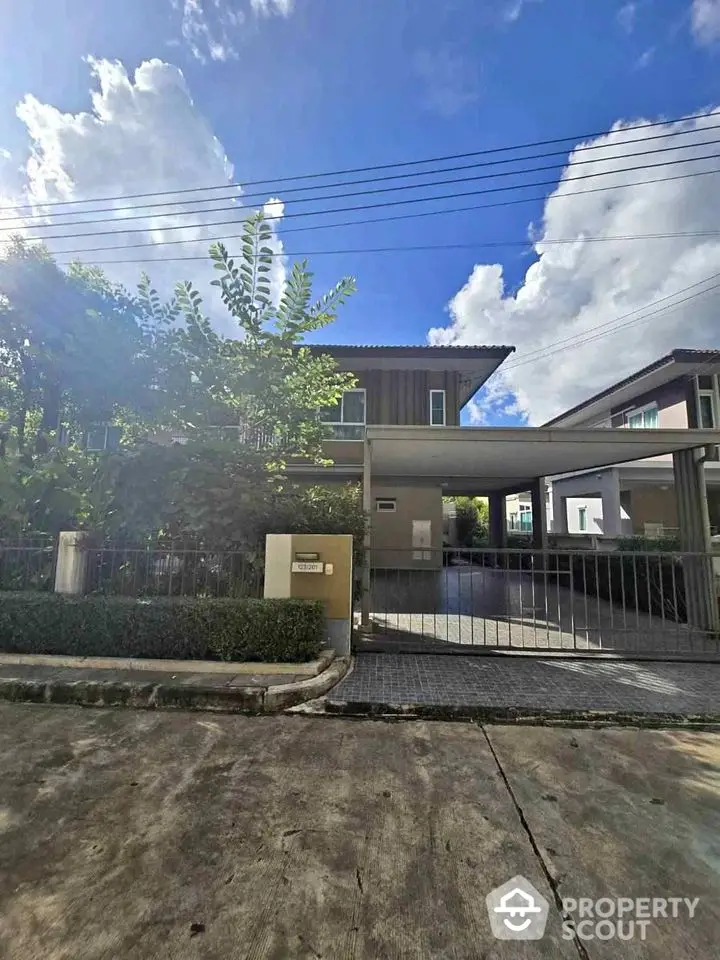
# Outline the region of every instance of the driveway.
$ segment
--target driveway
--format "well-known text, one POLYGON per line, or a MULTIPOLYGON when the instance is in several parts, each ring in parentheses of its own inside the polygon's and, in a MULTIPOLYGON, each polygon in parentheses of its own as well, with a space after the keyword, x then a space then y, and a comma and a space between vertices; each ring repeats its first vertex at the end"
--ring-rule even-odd
MULTIPOLYGON (((628 599, 624 606, 568 586, 553 577, 519 570, 503 570, 467 564, 435 570, 373 570, 370 603, 375 635, 360 641, 361 649, 410 649, 429 652, 452 644, 480 650, 491 647, 533 650, 610 651, 632 654, 669 654, 720 659, 720 643, 715 639, 674 620, 669 614, 673 597, 669 594, 662 595, 669 613, 650 614, 628 599)), ((598 563, 602 565, 610 555, 599 555, 598 563)))
POLYGON ((720 917, 720 738, 714 734, 492 727, 469 724, 368 722, 282 717, 256 718, 94 710, 30 705, 0 705, 0 956, 5 960, 85 960, 127 958, 302 960, 474 960, 478 958, 716 958, 720 917), (694 919, 653 919, 644 941, 563 940, 556 897, 672 897, 700 898, 694 919), (491 937, 485 894, 519 874, 530 880, 551 905, 546 934, 536 942, 502 942, 491 937))

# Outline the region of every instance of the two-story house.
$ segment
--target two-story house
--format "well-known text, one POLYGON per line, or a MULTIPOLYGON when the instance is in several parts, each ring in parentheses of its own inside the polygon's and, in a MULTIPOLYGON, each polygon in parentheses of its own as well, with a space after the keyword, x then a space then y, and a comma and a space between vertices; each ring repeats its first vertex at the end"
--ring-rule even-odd
MULTIPOLYGON (((334 462, 328 467, 295 465, 290 471, 316 482, 359 480, 363 472, 365 427, 375 425, 450 427, 459 425, 461 409, 515 348, 508 346, 398 346, 314 345, 312 351, 334 356, 341 370, 352 372, 357 380, 356 388, 346 392, 337 408, 324 412, 328 433, 326 454, 334 462)), ((443 541, 443 488, 420 481, 379 476, 373 478, 371 504, 371 541, 375 566, 399 567, 428 566, 428 549, 438 562, 443 541)))
MULTIPOLYGON (((716 428, 720 426, 720 350, 675 349, 670 353, 561 414, 544 425, 548 427, 602 427, 649 428, 716 428)), ((580 473, 568 474, 551 479, 551 529, 557 533, 590 533, 612 536, 637 534, 655 536, 678 529, 678 519, 674 488, 672 454, 665 455, 580 473)), ((705 469, 711 527, 720 527, 720 462, 706 462, 705 469)))

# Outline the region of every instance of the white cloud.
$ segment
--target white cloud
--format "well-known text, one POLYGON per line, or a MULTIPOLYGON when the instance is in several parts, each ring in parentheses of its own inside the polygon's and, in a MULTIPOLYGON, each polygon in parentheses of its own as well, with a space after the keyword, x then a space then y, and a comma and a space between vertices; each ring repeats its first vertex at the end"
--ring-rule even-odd
POLYGON ((693 34, 698 42, 704 45, 708 45, 715 42, 720 42, 720 0, 693 0, 691 11, 691 22, 693 34))
POLYGON ((270 16, 274 14, 287 17, 292 13, 294 6, 294 0, 251 0, 251 5, 252 9, 257 15, 270 16))
POLYGON ((653 45, 644 51, 638 59, 635 66, 639 69, 643 69, 649 66, 653 60, 657 49, 653 45))
MULTIPOLYGON (((540 423, 676 347, 720 347, 717 293, 687 301, 676 309, 584 345, 568 345, 551 356, 521 365, 524 356, 566 338, 579 336, 720 271, 720 239, 716 236, 681 236, 643 241, 615 239, 587 243, 582 237, 613 238, 660 233, 697 233, 717 231, 720 220, 720 180, 714 175, 656 183, 650 180, 716 168, 716 162, 686 163, 690 154, 681 144, 713 137, 710 133, 647 143, 648 151, 660 144, 677 146, 661 160, 680 161, 676 166, 571 183, 566 178, 642 164, 640 159, 599 162, 603 153, 572 153, 558 188, 546 201, 542 223, 533 246, 536 257, 516 291, 507 291, 502 265, 477 263, 466 283, 449 302, 450 325, 428 332, 432 343, 509 343, 517 346, 517 353, 506 360, 507 371, 493 379, 489 409, 496 411, 516 397, 519 409, 528 413, 531 422, 540 423), (607 192, 580 193, 588 188, 618 184, 607 192), (599 161, 578 167, 577 161, 597 157, 599 161), (570 238, 575 242, 555 245, 549 241, 570 238), (639 186, 619 186, 645 180, 639 186)), ((608 156, 641 151, 643 144, 622 145, 625 140, 689 129, 700 131, 720 121, 720 108, 707 118, 625 133, 622 123, 592 144, 609 145, 608 156)), ((660 162, 660 156, 648 156, 647 164, 660 162)), ((708 148, 694 151, 695 157, 709 152, 708 148)))
POLYGON ((424 87, 424 100, 427 107, 441 116, 448 118, 456 115, 465 107, 477 101, 480 95, 479 82, 475 65, 462 55, 445 47, 433 51, 425 50, 419 51, 414 58, 414 68, 424 87))
POLYGON ((508 22, 513 23, 519 20, 526 5, 531 2, 541 2, 541 0, 509 0, 509 1, 504 8, 502 15, 504 20, 508 22))
POLYGON ((183 38, 195 58, 204 63, 210 60, 224 62, 238 57, 237 42, 240 31, 247 23, 249 17, 266 18, 275 15, 288 18, 294 10, 294 0, 249 0, 249 6, 239 0, 171 0, 172 7, 180 13, 180 30, 183 38))
POLYGON ((616 17, 619 24, 626 32, 631 33, 635 26, 637 15, 637 3, 631 1, 626 3, 618 10, 616 17))
MULTIPOLYGON (((183 75, 177 67, 159 60, 146 61, 131 76, 120 62, 90 59, 89 64, 95 82, 90 111, 70 115, 27 94, 17 107, 17 115, 26 127, 31 147, 20 184, 9 160, 0 166, 0 206, 10 208, 12 203, 31 203, 50 228, 41 227, 42 219, 1 227, 0 240, 22 225, 26 236, 64 235, 62 239, 48 240, 48 245, 62 263, 73 257, 65 251, 98 247, 116 247, 113 251, 76 254, 84 262, 132 259, 158 262, 103 265, 109 276, 133 288, 144 268, 161 291, 168 296, 176 279, 191 279, 207 296, 213 272, 206 256, 211 239, 224 239, 231 253, 239 248, 240 240, 230 238, 240 233, 249 208, 242 206, 240 188, 180 195, 177 191, 233 182, 234 170, 223 147, 192 100, 183 75), (99 197, 119 197, 116 201, 91 203, 90 209, 113 207, 112 212, 95 214, 72 213, 85 207, 43 208, 45 202, 68 200, 92 200, 99 197), (150 208, 138 206, 144 201, 121 198, 152 191, 166 195, 150 198, 158 203, 192 200, 207 213, 187 215, 195 206, 150 208), (191 242, 158 247, 133 245, 183 239, 191 242), (201 261, 169 262, 167 258, 201 256, 201 261), (110 235, 80 237, 85 232, 110 231, 110 235), (120 219, 138 214, 148 218, 119 223, 120 219), (106 218, 106 222, 83 225, 82 220, 106 218), (139 229, 137 234, 115 233, 122 228, 139 229), (231 221, 221 226, 208 225, 218 220, 231 221), (167 229, 192 223, 184 230, 167 229)), ((224 333, 233 329, 218 301, 208 300, 209 308, 224 333)), ((274 270, 275 282, 280 285, 284 278, 282 258, 278 257, 274 270)), ((271 199, 269 215, 282 216, 283 207, 281 200, 271 199)), ((275 236, 272 247, 281 253, 282 244, 275 236)), ((3 210, 4 218, 13 216, 13 209, 3 210)))

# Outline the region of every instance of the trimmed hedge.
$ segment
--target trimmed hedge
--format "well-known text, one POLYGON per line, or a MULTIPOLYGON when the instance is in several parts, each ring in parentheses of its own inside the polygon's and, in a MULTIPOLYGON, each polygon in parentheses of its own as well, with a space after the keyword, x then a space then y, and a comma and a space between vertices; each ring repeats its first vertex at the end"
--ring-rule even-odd
POLYGON ((324 609, 321 602, 295 599, 219 599, 163 598, 141 599, 95 595, 79 597, 24 592, 0 594, 0 651, 10 653, 94 656, 241 661, 297 662, 313 659, 318 655, 323 639, 324 609))

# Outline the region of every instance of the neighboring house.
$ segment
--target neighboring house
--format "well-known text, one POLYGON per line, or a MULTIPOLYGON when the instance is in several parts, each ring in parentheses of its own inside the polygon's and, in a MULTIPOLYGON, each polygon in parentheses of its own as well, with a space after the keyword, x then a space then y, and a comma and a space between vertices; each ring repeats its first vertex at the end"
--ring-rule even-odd
MULTIPOLYGON (((720 351, 687 349, 677 349, 544 424, 548 427, 705 428, 717 428, 720 424, 720 351)), ((607 536, 634 535, 658 536, 678 529, 678 518, 675 498, 672 454, 589 471, 551 478, 552 530, 556 533, 593 533, 607 536)), ((720 527, 720 462, 706 462, 705 469, 711 528, 720 527)))
MULTIPOLYGON (((310 347, 314 352, 334 355, 340 370, 353 372, 357 380, 357 388, 347 391, 335 409, 326 411, 323 418, 328 425, 327 457, 334 462, 330 467, 297 464, 289 468, 292 473, 316 482, 359 480, 363 471, 365 426, 370 425, 392 425, 441 427, 459 426, 461 409, 515 348, 506 346, 363 346, 320 345, 310 347)), ((405 479, 397 482, 391 477, 383 477, 372 485, 371 541, 375 566, 400 567, 428 566, 429 561, 441 561, 439 550, 449 533, 449 517, 443 517, 443 487, 405 479)))

